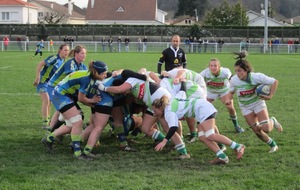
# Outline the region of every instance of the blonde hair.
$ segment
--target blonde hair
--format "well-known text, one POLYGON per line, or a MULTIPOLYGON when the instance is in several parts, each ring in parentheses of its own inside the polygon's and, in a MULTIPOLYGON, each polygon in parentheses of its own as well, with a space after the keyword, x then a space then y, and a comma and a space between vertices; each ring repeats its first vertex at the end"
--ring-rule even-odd
POLYGON ((77 45, 79 46, 77 46, 73 49, 70 51, 69 56, 70 57, 75 57, 75 53, 77 53, 81 52, 82 49, 87 49, 83 46, 77 45))
POLYGON ((159 99, 155 99, 152 104, 152 107, 158 108, 162 108, 164 110, 167 105, 169 102, 169 97, 168 97, 165 95, 164 95, 159 99))
POLYGON ((221 67, 221 63, 219 59, 217 58, 211 58, 208 65, 209 67, 210 63, 210 62, 215 61, 217 62, 219 67, 221 67))

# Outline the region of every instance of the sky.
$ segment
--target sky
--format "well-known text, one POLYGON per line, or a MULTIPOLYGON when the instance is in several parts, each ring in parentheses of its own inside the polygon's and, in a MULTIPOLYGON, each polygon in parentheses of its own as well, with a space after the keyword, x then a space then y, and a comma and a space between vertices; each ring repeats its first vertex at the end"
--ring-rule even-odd
MULTIPOLYGON (((72 0, 70 1, 75 3, 75 5, 77 5, 79 7, 84 8, 82 7, 87 7, 88 0, 72 0)), ((57 2, 59 4, 63 5, 69 2, 67 1, 69 0, 46 0, 48 1, 57 2)))

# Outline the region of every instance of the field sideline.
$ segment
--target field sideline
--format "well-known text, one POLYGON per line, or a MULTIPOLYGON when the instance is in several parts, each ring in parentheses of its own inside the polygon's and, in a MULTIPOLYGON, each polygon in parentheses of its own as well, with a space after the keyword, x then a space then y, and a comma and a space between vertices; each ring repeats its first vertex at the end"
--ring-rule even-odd
MULTIPOLYGON (((90 162, 78 161, 72 158, 72 154, 67 147, 70 140, 67 135, 64 139, 64 144, 55 146, 54 155, 47 154, 40 141, 46 132, 40 127, 40 97, 36 94, 34 84, 36 64, 41 60, 37 55, 32 61, 31 57, 34 52, 0 52, 2 59, 0 66, 0 111, 0 189, 6 190, 28 189, 32 190, 49 189, 139 189, 147 190, 158 189, 172 190, 177 189, 203 189, 207 190, 224 189, 300 189, 300 163, 298 159, 300 154, 299 123, 300 92, 296 90, 299 82, 300 55, 272 55, 250 54, 248 59, 256 72, 262 72, 279 80, 279 86, 272 100, 267 102, 270 116, 275 116, 283 124, 284 133, 279 133, 275 130, 270 133, 270 137, 274 138, 279 147, 279 151, 273 154, 268 153, 269 147, 258 139, 246 124, 236 104, 240 124, 246 131, 242 134, 234 134, 232 123, 228 119, 228 114, 225 107, 218 100, 214 104, 219 112, 216 121, 221 133, 236 141, 246 145, 245 154, 241 161, 236 161, 234 152, 228 147, 226 153, 230 159, 230 163, 223 166, 209 166, 208 161, 214 158, 214 153, 210 151, 200 142, 186 143, 186 147, 191 155, 191 160, 176 161, 171 159, 178 154, 174 151, 164 150, 160 152, 154 152, 151 139, 139 135, 136 139, 139 143, 132 145, 140 151, 135 153, 119 152, 116 138, 109 137, 107 126, 101 137, 101 146, 96 148, 96 152, 102 155, 100 159, 90 162)), ((110 71, 123 68, 137 70, 142 67, 155 71, 160 53, 87 53, 86 66, 90 60, 100 60, 106 62, 110 71)), ((234 74, 233 65, 235 61, 232 54, 187 54, 188 68, 198 72, 207 67, 208 61, 212 58, 219 58, 223 66, 229 68, 234 74)), ((89 115, 89 108, 82 106, 87 119, 89 115)), ((44 53, 43 59, 52 54, 44 53)), ((185 135, 188 130, 184 125, 185 135)))

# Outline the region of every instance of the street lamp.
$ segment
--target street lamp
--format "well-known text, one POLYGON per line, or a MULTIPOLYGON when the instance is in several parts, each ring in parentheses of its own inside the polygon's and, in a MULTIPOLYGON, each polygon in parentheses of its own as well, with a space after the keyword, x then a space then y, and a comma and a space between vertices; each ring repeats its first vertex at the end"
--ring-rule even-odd
POLYGON ((265 15, 264 20, 265 20, 264 25, 264 52, 265 54, 268 48, 268 0, 265 0, 265 13, 264 17, 265 15))

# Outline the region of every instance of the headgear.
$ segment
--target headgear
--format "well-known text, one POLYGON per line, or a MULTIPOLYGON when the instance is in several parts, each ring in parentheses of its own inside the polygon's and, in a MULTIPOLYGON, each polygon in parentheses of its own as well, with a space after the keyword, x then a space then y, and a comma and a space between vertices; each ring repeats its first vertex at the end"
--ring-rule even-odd
POLYGON ((98 72, 96 73, 101 74, 103 72, 107 71, 108 69, 107 65, 103 62, 101 61, 93 61, 93 68, 98 72))

